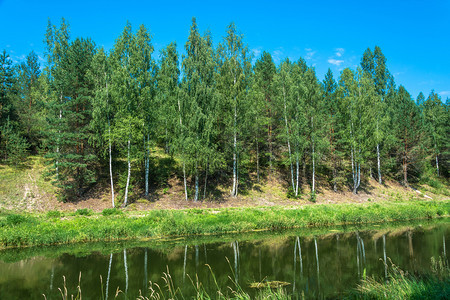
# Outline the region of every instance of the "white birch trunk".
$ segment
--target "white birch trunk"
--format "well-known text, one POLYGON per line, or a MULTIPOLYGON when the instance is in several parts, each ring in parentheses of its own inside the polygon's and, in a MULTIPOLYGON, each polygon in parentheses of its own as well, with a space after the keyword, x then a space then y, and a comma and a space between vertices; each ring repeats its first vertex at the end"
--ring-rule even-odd
POLYGON ((239 196, 238 195, 239 185, 239 153, 237 153, 236 170, 236 190, 235 197, 239 196))
POLYGON ((145 143, 146 147, 145 152, 145 196, 148 196, 149 194, 149 158, 150 154, 149 145, 149 134, 147 134, 147 142, 145 143))
MULTIPOLYGON (((231 194, 233 197, 237 197, 237 146, 237 100, 235 95, 234 100, 234 122, 233 143, 234 147, 233 158, 233 185, 231 194)), ((236 84, 236 75, 234 78, 234 87, 236 84)))
POLYGON ((196 168, 195 166, 196 171, 195 178, 195 191, 194 202, 197 202, 198 201, 199 191, 199 184, 198 180, 199 182, 198 174, 197 161, 196 164, 196 168))
POLYGON ((354 155, 353 146, 351 146, 351 159, 352 171, 353 187, 353 193, 356 194, 356 181, 355 166, 354 155))
POLYGON ((312 192, 315 193, 315 155, 314 142, 312 145, 312 165, 313 169, 312 174, 312 192))
MULTIPOLYGON (((109 106, 108 109, 108 116, 107 114, 108 122, 108 132, 109 160, 109 170, 110 174, 111 190, 111 196, 112 206, 114 209, 115 205, 114 184, 113 180, 112 161, 112 151, 111 132, 111 127, 109 113, 109 106)), ((108 88, 108 83, 106 83, 107 103, 108 107, 109 105, 109 100, 108 102, 109 97, 108 88)), ((106 74, 105 72, 105 76, 106 78, 106 74)))
POLYGON ((256 160, 257 166, 257 181, 259 184, 260 180, 260 176, 259 161, 259 146, 258 139, 256 139, 256 156, 257 156, 256 158, 257 162, 256 160))
POLYGON ((107 279, 106 284, 106 297, 105 299, 107 300, 108 299, 109 285, 111 271, 112 261, 113 254, 111 252, 110 257, 108 271, 107 279))
POLYGON ((110 121, 108 117, 108 123, 109 149, 109 169, 110 173, 111 191, 111 196, 112 206, 114 209, 115 205, 114 184, 113 180, 112 161, 112 153, 111 136, 111 132, 110 121))
POLYGON ((125 290, 125 294, 127 294, 128 288, 128 273, 127 258, 126 249, 124 249, 124 261, 125 275, 126 283, 125 290))
POLYGON ((296 181, 295 194, 296 198, 298 196, 299 180, 299 159, 298 154, 297 152, 296 159, 296 181))
MULTIPOLYGON (((188 201, 187 186, 186 174, 185 167, 185 163, 183 160, 183 176, 184 186, 185 196, 185 200, 188 201)), ((179 114, 179 120, 181 132, 181 134, 183 134, 182 121, 181 109, 181 105, 179 97, 177 97, 178 106, 179 114)))
MULTIPOLYGON (((312 192, 315 193, 315 155, 314 140, 313 136, 311 137, 312 141, 312 165, 313 169, 312 176, 312 192)), ((314 131, 314 128, 313 117, 311 117, 312 131, 314 131)))
POLYGON ((291 151, 289 136, 289 131, 287 117, 287 108, 285 92, 285 88, 283 85, 283 89, 284 109, 284 115, 286 131, 286 135, 288 148, 289 158, 290 166, 291 178, 291 182, 293 191, 295 191, 295 184, 294 180, 293 167, 291 151))
POLYGON ((144 294, 145 296, 148 290, 148 248, 145 248, 144 259, 144 278, 145 290, 144 294))
POLYGON ((437 174, 438 178, 440 176, 439 173, 439 168, 438 155, 436 155, 436 162, 437 174))
POLYGON ((183 176, 184 186, 185 196, 185 200, 188 201, 187 186, 186 173, 185 168, 185 164, 183 161, 183 176))
POLYGON ((186 274, 186 270, 187 254, 187 245, 185 245, 184 257, 183 268, 183 282, 184 284, 186 274))
POLYGON ((300 267, 301 277, 303 274, 303 270, 302 255, 301 246, 299 237, 297 237, 297 241, 299 254, 300 263, 300 267))
POLYGON ((317 273, 318 287, 320 287, 320 271, 319 264, 318 251, 318 247, 316 238, 314 238, 315 246, 316 261, 317 265, 317 273))
POLYGON ((379 147, 379 143, 377 143, 377 160, 378 174, 378 178, 379 184, 382 184, 381 169, 381 163, 379 147))
POLYGON ((383 237, 383 258, 385 269, 385 276, 386 280, 388 278, 387 267, 387 263, 386 246, 386 239, 384 234, 383 237))
POLYGON ((204 188, 203 199, 206 199, 207 183, 208 170, 209 166, 209 162, 207 162, 205 172, 205 181, 204 188))
POLYGON ((128 192, 130 179, 131 171, 130 151, 130 139, 129 137, 128 144, 128 152, 127 156, 128 168, 127 181, 126 183, 125 194, 123 206, 126 206, 128 202, 128 192))

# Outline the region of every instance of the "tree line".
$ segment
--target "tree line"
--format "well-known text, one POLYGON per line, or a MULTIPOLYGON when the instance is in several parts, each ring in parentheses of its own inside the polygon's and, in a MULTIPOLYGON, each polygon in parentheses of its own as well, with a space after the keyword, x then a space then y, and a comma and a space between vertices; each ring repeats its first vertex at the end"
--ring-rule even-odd
POLYGON ((155 147, 162 149, 177 162, 177 174, 183 181, 185 199, 199 200, 207 197, 210 177, 216 185, 218 178, 230 185, 230 193, 234 198, 252 182, 259 182, 276 171, 285 174, 288 195, 295 198, 302 194, 302 185, 309 184, 313 201, 320 182, 336 192, 350 188, 356 194, 362 182, 372 177, 382 184, 386 178, 393 178, 406 184, 431 177, 448 177, 449 133, 449 98, 445 102, 433 91, 426 97, 421 92, 415 100, 402 85, 397 86, 387 66, 386 59, 378 45, 364 52, 359 67, 355 70, 345 68, 336 79, 330 68, 321 82, 317 77, 315 71, 303 58, 293 61, 286 59, 277 66, 267 51, 253 62, 252 54, 234 23, 230 24, 222 41, 215 45, 209 32, 200 33, 194 17, 184 54, 180 56, 175 42, 168 45, 157 55, 154 51, 150 32, 143 24, 135 32, 128 22, 109 53, 88 38, 71 39, 69 26, 63 18, 58 27, 49 20, 44 41, 46 62, 41 68, 37 55, 32 51, 23 62, 14 64, 4 49, 0 57, 0 156, 5 163, 18 164, 29 154, 40 154, 46 157, 48 175, 59 188, 61 199, 68 200, 82 195, 102 176, 108 176, 111 187, 111 205, 127 205, 133 185, 141 187, 145 196, 149 196, 151 185, 157 183, 155 167, 155 147))

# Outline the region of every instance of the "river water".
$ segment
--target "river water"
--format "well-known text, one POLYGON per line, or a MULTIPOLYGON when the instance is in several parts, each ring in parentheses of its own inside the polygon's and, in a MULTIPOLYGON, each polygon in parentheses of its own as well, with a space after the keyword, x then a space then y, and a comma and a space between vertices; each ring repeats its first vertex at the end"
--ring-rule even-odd
POLYGON ((83 299, 114 299, 119 290, 118 299, 136 299, 140 294, 149 296, 151 283, 156 283, 165 291, 164 273, 170 274, 171 282, 186 299, 196 294, 196 285, 200 283, 213 299, 219 289, 225 294, 238 289, 236 284, 251 295, 256 295, 257 289, 249 287, 252 283, 276 281, 286 282, 285 290, 296 298, 303 295, 308 298, 339 298, 350 289, 355 288, 363 276, 373 276, 381 280, 387 276, 391 262, 404 270, 418 274, 430 273, 431 258, 447 257, 450 222, 446 219, 440 221, 381 225, 366 227, 309 229, 207 237, 193 237, 165 240, 151 240, 144 242, 80 244, 61 247, 43 247, 0 251, 0 299, 45 299, 62 299, 61 292, 66 286, 68 295, 76 295, 79 282, 83 299))

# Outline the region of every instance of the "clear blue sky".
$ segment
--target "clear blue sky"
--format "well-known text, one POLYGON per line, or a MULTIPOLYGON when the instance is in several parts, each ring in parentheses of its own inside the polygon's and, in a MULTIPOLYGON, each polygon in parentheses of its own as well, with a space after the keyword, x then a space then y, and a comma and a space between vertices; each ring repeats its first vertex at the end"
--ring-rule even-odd
POLYGON ((380 46, 387 59, 388 68, 395 77, 396 85, 403 84, 415 99, 420 90, 427 96, 433 88, 444 100, 450 96, 450 0, 330 1, 237 1, 231 0, 214 3, 210 1, 85 1, 50 1, 0 0, 0 50, 5 49, 15 61, 21 61, 32 49, 43 58, 43 41, 48 17, 56 25, 63 16, 69 22, 72 36, 90 37, 98 44, 109 50, 129 19, 135 29, 142 23, 152 32, 154 48, 158 51, 172 41, 176 41, 181 51, 187 39, 192 16, 196 16, 200 31, 211 30, 215 44, 219 42, 225 34, 226 26, 233 20, 244 35, 249 48, 258 56, 263 50, 270 52, 276 63, 287 57, 295 61, 301 56, 307 60, 308 64, 314 66, 321 81, 330 66, 336 78, 344 67, 356 68, 366 47, 380 46))

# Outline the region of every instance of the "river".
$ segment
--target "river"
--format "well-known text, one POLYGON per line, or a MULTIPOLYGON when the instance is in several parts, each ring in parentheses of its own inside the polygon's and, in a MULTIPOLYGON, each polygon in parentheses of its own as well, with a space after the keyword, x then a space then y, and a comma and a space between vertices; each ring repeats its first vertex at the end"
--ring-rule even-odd
POLYGON ((4 250, 0 252, 0 299, 45 299, 62 299, 60 290, 66 286, 68 295, 76 295, 79 282, 83 299, 114 299, 119 289, 118 299, 136 299, 140 294, 149 296, 151 283, 157 284, 165 291, 164 273, 169 274, 173 284, 187 299, 196 293, 195 286, 200 283, 213 299, 219 289, 225 294, 238 289, 237 285, 251 295, 255 295, 258 289, 250 287, 253 283, 276 281, 284 282, 286 291, 296 298, 302 295, 308 298, 338 298, 357 286, 363 276, 373 276, 382 280, 387 276, 392 263, 409 272, 425 274, 430 272, 431 258, 446 257, 450 230, 450 223, 448 219, 429 222, 425 221, 396 224, 382 224, 363 227, 344 227, 266 232, 205 237, 194 237, 134 242, 100 243, 4 250))

